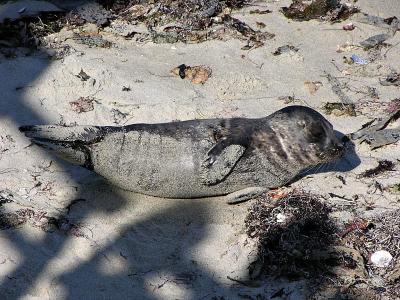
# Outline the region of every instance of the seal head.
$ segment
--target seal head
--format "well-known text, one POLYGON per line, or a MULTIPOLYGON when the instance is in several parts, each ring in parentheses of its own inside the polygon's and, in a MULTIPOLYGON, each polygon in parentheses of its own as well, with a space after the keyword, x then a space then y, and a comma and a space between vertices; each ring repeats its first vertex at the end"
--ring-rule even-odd
POLYGON ((270 139, 269 146, 280 156, 288 161, 296 162, 301 165, 316 165, 330 162, 343 156, 344 152, 344 145, 337 137, 333 128, 332 124, 316 111, 310 108, 302 106, 289 106, 275 113, 269 124, 277 139, 270 139))

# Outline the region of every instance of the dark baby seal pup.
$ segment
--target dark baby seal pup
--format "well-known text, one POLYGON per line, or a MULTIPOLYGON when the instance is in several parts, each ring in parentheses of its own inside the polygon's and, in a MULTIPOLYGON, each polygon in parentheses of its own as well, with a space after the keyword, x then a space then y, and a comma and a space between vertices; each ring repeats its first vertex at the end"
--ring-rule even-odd
POLYGON ((311 108, 300 106, 289 106, 263 118, 252 119, 242 118, 192 120, 157 124, 134 124, 120 127, 104 126, 66 126, 52 125, 24 126, 19 129, 36 144, 53 151, 64 159, 92 170, 105 178, 118 187, 139 193, 168 198, 194 198, 225 195, 228 203, 235 203, 247 200, 260 194, 269 189, 284 185, 291 181, 302 171, 316 165, 329 162, 342 156, 344 151, 342 144, 335 135, 332 125, 319 113, 311 108))

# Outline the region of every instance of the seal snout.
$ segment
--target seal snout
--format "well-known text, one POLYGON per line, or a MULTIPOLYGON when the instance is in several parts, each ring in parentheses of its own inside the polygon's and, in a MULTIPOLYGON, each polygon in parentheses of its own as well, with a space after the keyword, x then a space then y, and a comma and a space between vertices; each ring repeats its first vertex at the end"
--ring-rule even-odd
POLYGON ((346 149, 344 144, 340 142, 335 144, 334 144, 332 148, 328 150, 328 151, 327 155, 333 158, 338 158, 342 157, 345 153, 345 151, 346 149))
POLYGON ((334 152, 337 153, 337 156, 340 157, 345 153, 345 147, 343 143, 338 143, 334 148, 334 152))

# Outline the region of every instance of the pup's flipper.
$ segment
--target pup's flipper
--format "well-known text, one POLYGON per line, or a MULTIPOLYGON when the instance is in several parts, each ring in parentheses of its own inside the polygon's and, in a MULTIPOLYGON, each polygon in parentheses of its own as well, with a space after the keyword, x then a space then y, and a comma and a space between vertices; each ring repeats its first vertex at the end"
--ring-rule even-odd
POLYGON ((217 184, 225 179, 233 169, 244 153, 247 148, 239 144, 230 144, 228 140, 222 140, 213 147, 208 153, 206 158, 203 162, 201 168, 201 175, 203 183, 207 185, 213 185, 217 184))
POLYGON ((36 144, 52 151, 62 158, 68 161, 85 167, 92 170, 93 168, 90 150, 90 145, 101 141, 104 136, 104 131, 101 127, 91 126, 72 126, 50 125, 36 125, 32 126, 23 126, 18 129, 32 140, 36 144))

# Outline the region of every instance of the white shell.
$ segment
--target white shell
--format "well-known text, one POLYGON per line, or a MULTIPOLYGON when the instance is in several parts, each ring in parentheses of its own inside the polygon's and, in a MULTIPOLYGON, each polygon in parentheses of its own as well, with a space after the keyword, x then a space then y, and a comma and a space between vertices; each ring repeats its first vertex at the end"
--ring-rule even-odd
POLYGON ((387 251, 383 250, 381 250, 374 252, 371 256, 371 261, 375 266, 380 267, 388 267, 390 264, 393 258, 391 254, 387 251))
POLYGON ((279 223, 284 223, 286 221, 287 217, 287 216, 281 213, 278 213, 276 216, 276 222, 279 223))

